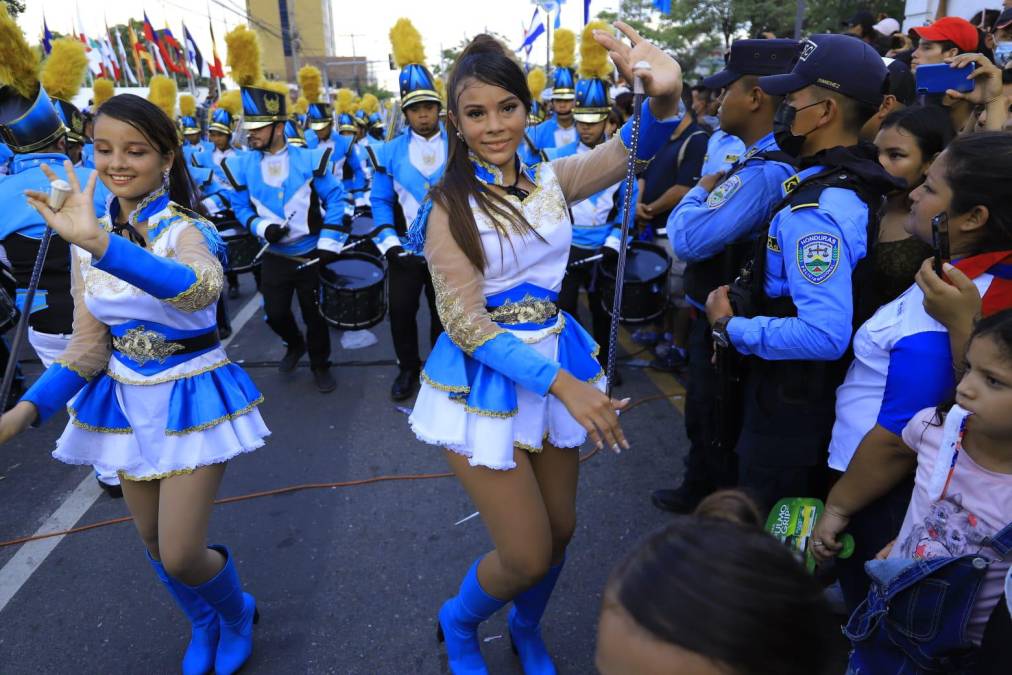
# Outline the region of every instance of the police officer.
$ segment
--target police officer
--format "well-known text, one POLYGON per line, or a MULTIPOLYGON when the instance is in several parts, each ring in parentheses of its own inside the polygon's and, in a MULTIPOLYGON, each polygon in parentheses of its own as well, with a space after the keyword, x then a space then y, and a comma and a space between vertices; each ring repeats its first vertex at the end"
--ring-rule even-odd
MULTIPOLYGON (((587 289, 594 339, 600 346, 608 345, 610 330, 610 316, 602 302, 602 294, 598 284, 600 268, 596 259, 615 264, 621 240, 621 220, 625 191, 624 179, 569 207, 573 221, 572 245, 567 270, 559 293, 558 307, 575 317, 579 316, 578 299, 581 288, 587 289)), ((549 160, 588 152, 607 140, 605 129, 611 106, 608 95, 608 83, 600 76, 610 72, 611 67, 606 50, 591 39, 593 47, 601 51, 599 60, 588 58, 587 50, 590 46, 585 44, 581 51, 584 55, 581 71, 582 78, 577 82, 573 115, 579 139, 561 148, 551 148, 545 151, 549 160), (608 70, 601 72, 586 70, 588 62, 595 63, 599 61, 608 70)), ((601 349, 598 356, 602 366, 607 367, 607 349, 601 349)), ((622 382, 616 370, 612 383, 616 386, 622 382)))
POLYGON ((391 389, 391 396, 396 402, 410 398, 418 382, 421 368, 418 340, 417 316, 421 292, 425 292, 430 312, 430 338, 432 345, 442 331, 435 305, 435 291, 424 257, 404 254, 403 239, 430 187, 442 178, 446 160, 447 138, 438 118, 441 102, 431 75, 423 64, 403 62, 399 79, 402 111, 410 128, 385 144, 376 153, 380 165, 374 175, 370 199, 372 215, 378 229, 377 245, 389 261, 389 304, 391 329, 399 371, 391 389))
POLYGON ((240 223, 270 244, 262 263, 262 291, 267 322, 286 344, 287 350, 279 365, 280 372, 292 372, 308 348, 311 368, 316 386, 323 394, 334 390, 336 383, 330 372, 330 335, 328 326, 318 312, 319 269, 336 257, 348 235, 342 222, 344 193, 340 181, 333 175, 329 149, 312 150, 288 144, 283 130, 288 120, 285 95, 252 86, 242 88, 243 126, 247 130, 250 150, 225 159, 221 165, 234 190, 233 209, 240 223), (293 292, 297 295, 307 334, 305 338, 296 323, 291 307, 293 292), (319 258, 319 265, 301 267, 306 258, 319 258))
POLYGON ((771 216, 773 207, 781 200, 781 184, 794 173, 794 158, 780 151, 773 136, 773 119, 781 99, 764 92, 758 85, 759 76, 789 72, 798 52, 798 42, 791 40, 739 40, 733 43, 725 69, 704 81, 706 88, 723 91, 719 112, 721 128, 749 145, 728 173, 706 174, 682 199, 667 220, 667 234, 677 257, 686 262, 685 291, 687 301, 696 309, 688 340, 689 369, 685 413, 686 432, 690 442, 684 477, 680 488, 656 490, 652 497, 657 507, 676 512, 691 512, 700 500, 716 488, 733 486, 736 482, 735 437, 726 433, 733 430, 718 417, 717 374, 711 360, 713 352, 710 329, 703 310, 709 292, 720 286, 732 282, 751 254, 754 241, 771 216))
MULTIPOLYGON (((24 190, 49 191, 49 180, 40 167, 47 164, 58 176, 66 178, 66 128, 43 86, 39 85, 34 98, 25 98, 11 87, 0 87, 0 138, 12 151, 9 175, 0 180, 0 201, 4 206, 4 217, 0 222, 0 243, 17 282, 17 305, 20 310, 29 314, 29 340, 45 367, 57 359, 68 346, 73 329, 74 300, 71 294, 71 249, 67 242, 55 235, 51 239, 38 287, 31 307, 24 307, 26 293, 46 227, 44 220, 25 200, 24 190)), ((100 485, 112 496, 122 496, 117 475, 97 475, 100 485)), ((102 183, 97 182, 94 203, 96 215, 104 215, 108 192, 102 183)), ((75 172, 83 185, 93 172, 78 167, 75 172)), ((10 57, 4 52, 0 57, 10 57)))
POLYGON ((767 94, 785 97, 774 118, 774 139, 782 151, 800 158, 799 171, 782 183, 783 199, 757 243, 750 269, 736 285, 734 305, 726 285, 712 292, 705 306, 716 346, 749 357, 744 382, 741 432, 736 447, 739 463, 739 485, 750 490, 767 509, 781 497, 822 496, 825 456, 834 416, 835 389, 842 380, 855 321, 855 295, 862 293, 867 265, 859 265, 877 238, 877 214, 886 194, 901 184, 880 167, 874 146, 859 143, 860 129, 881 103, 887 69, 874 49, 862 42, 843 35, 815 35, 802 42, 799 57, 791 73, 761 77, 758 84, 767 94))

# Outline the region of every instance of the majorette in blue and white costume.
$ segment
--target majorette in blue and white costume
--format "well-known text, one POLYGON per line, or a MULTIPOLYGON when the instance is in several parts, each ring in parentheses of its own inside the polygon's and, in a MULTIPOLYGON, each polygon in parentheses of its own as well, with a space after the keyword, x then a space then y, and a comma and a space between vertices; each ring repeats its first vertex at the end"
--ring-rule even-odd
MULTIPOLYGON (((147 245, 144 249, 122 236, 110 236, 108 249, 99 261, 78 246, 73 248, 74 335, 66 351, 22 398, 35 404, 41 423, 70 401, 71 422, 57 442, 53 457, 70 464, 92 464, 131 480, 155 480, 223 461, 262 446, 269 433, 257 409, 263 398, 247 374, 229 360, 216 335, 215 304, 221 290, 223 245, 214 227, 172 202, 161 188, 143 201, 129 218, 130 224, 148 221, 147 245)), ((110 215, 98 221, 109 232, 119 204, 114 201, 110 215)))
MULTIPOLYGON (((466 456, 471 465, 506 470, 515 468, 514 448, 540 452, 545 440, 560 448, 578 448, 586 440, 586 432, 548 391, 561 367, 577 378, 604 388, 604 372, 595 357, 600 348, 572 316, 558 310, 555 303, 565 274, 573 232, 568 207, 623 179, 631 135, 631 121, 612 139, 590 152, 542 163, 536 170, 520 167, 536 187, 525 200, 506 196, 519 209, 541 238, 512 236, 508 225, 496 225, 476 207, 474 214, 487 262, 485 270, 475 270, 451 235, 446 214, 426 199, 409 231, 409 247, 425 254, 435 284, 437 309, 446 330, 425 363, 421 388, 409 423, 419 439, 466 456)), ((637 160, 645 164, 666 141, 675 123, 656 121, 644 102, 637 160)), ((487 184, 502 184, 502 173, 472 155, 476 178, 487 184)))

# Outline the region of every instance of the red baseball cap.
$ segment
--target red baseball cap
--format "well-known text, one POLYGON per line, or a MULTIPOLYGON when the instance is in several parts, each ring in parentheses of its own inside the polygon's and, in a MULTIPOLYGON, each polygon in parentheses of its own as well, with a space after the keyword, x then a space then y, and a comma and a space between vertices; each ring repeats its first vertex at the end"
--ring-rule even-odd
POLYGON ((959 17, 944 17, 927 26, 915 27, 911 29, 922 39, 934 42, 949 41, 956 45, 963 52, 971 52, 976 51, 979 41, 978 30, 968 21, 959 17))

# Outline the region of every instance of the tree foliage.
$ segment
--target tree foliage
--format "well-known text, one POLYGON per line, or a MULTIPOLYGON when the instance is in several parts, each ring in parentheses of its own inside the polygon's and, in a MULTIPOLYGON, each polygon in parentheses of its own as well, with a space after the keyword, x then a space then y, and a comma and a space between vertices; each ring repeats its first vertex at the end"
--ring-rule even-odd
POLYGON ((19 15, 25 11, 26 7, 24 0, 4 0, 9 13, 11 17, 16 19, 19 15))

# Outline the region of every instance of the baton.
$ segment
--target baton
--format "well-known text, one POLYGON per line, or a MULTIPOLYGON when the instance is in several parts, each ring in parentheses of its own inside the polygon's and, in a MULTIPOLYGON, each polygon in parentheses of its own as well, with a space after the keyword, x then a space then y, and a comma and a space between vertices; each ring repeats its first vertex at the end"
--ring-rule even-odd
MULTIPOLYGON (((616 365, 618 332, 624 281, 624 274, 628 250, 628 242, 632 204, 632 194, 635 186, 636 176, 635 168, 638 148, 642 105, 645 93, 641 77, 634 77, 634 92, 631 140, 626 169, 620 248, 617 261, 615 287, 611 316, 606 375, 607 375, 607 394, 610 398, 616 365)), ((639 70, 650 70, 650 64, 642 60, 632 67, 639 70)))
MULTIPOLYGON (((0 388, 0 417, 4 414, 18 363, 18 355, 27 332, 29 318, 47 254, 53 234, 52 228, 47 225, 41 240, 24 301, 10 349, 10 353, 0 388)), ((71 190, 70 184, 62 179, 51 182, 48 204, 53 211, 59 211, 71 190)))

